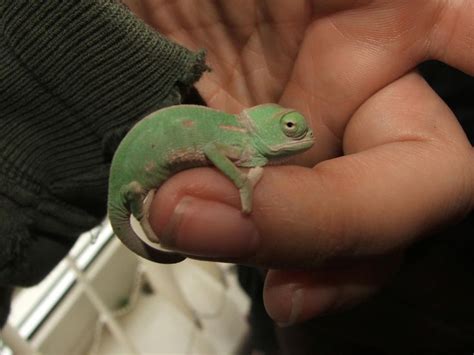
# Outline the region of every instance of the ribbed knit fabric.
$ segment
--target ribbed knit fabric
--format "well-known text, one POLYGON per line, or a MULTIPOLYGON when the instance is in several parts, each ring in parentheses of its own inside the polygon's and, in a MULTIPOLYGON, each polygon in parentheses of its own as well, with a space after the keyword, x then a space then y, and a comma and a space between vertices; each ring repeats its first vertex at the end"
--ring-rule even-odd
POLYGON ((184 95, 206 68, 203 53, 196 54, 165 39, 139 20, 123 6, 112 0, 42 1, 0 0, 0 286, 29 285, 36 283, 60 260, 80 233, 96 225, 105 216, 107 182, 110 153, 131 124, 149 112, 168 105, 180 103, 184 95))

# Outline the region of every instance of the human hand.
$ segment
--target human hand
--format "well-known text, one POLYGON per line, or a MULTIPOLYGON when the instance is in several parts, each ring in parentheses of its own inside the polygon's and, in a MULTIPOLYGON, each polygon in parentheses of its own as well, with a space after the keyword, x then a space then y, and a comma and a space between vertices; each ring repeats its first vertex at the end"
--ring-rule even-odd
POLYGON ((355 303, 376 291, 400 262, 404 248, 434 228, 460 218, 474 208, 474 151, 450 110, 413 69, 424 60, 437 59, 474 75, 474 25, 472 21, 474 6, 471 1, 355 1, 351 0, 289 1, 240 1, 238 7, 230 1, 174 1, 144 0, 130 2, 130 7, 163 34, 192 49, 206 48, 212 72, 205 75, 197 87, 209 106, 231 112, 263 102, 276 102, 299 110, 310 120, 316 139, 315 148, 292 160, 294 166, 268 167, 255 191, 253 212, 249 217, 241 215, 238 191, 225 177, 211 169, 193 169, 178 174, 161 187, 153 202, 150 221, 158 236, 172 220, 175 240, 169 246, 187 255, 200 258, 258 265, 272 268, 267 275, 264 296, 268 312, 277 321, 285 323, 302 321, 328 311, 355 303))

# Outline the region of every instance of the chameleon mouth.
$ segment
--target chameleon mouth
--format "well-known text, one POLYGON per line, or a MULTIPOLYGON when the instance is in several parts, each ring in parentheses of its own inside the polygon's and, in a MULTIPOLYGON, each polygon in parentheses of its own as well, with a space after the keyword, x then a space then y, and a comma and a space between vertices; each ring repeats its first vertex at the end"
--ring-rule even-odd
POLYGON ((314 143, 314 138, 312 137, 306 137, 304 139, 287 143, 272 146, 270 149, 272 152, 291 151, 289 152, 298 151, 303 151, 309 149, 314 143))
POLYGON ((273 166, 278 165, 284 165, 291 164, 292 156, 305 151, 309 149, 313 146, 314 142, 312 135, 304 138, 304 139, 274 146, 271 147, 271 151, 276 154, 268 161, 267 165, 273 166))

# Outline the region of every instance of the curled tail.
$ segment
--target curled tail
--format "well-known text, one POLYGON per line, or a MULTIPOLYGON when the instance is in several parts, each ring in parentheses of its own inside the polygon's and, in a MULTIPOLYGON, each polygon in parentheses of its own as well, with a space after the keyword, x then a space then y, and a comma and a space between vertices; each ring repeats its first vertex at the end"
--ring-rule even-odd
POLYGON ((156 249, 144 242, 135 232, 132 228, 130 222, 130 214, 123 206, 122 208, 112 207, 109 204, 109 218, 114 232, 124 245, 134 253, 148 260, 155 262, 166 264, 176 263, 186 259, 183 256, 175 253, 167 252, 156 249))

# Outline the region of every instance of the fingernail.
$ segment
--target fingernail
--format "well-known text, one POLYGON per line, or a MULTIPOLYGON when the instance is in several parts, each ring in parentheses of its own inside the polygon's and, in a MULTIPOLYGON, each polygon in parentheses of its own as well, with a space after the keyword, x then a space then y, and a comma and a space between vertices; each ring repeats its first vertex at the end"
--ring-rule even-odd
POLYGON ((256 252, 259 241, 259 236, 256 227, 251 219, 240 211, 228 205, 218 202, 199 199, 194 197, 186 196, 178 203, 168 223, 161 233, 160 240, 162 245, 166 248, 189 255, 218 258, 229 258, 248 257, 256 252))
POLYGON ((290 312, 286 320, 284 321, 277 321, 277 325, 281 327, 287 327, 292 325, 296 323, 300 316, 302 310, 303 304, 304 294, 304 290, 302 289, 295 289, 291 297, 291 305, 290 312))
POLYGON ((276 284, 272 284, 272 280, 267 279, 265 284, 264 295, 264 301, 265 307, 270 317, 281 327, 287 327, 299 321, 302 313, 304 298, 304 289, 302 285, 298 283, 283 283, 277 282, 276 284))

